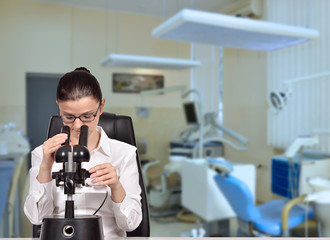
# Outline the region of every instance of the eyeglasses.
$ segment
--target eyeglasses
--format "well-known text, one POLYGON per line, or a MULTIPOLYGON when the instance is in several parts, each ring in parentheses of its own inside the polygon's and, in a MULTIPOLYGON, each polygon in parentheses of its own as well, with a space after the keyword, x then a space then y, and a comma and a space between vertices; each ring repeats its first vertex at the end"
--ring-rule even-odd
POLYGON ((97 109, 95 113, 96 114, 84 114, 77 117, 73 115, 61 115, 62 121, 65 123, 72 123, 78 118, 81 120, 79 121, 86 122, 90 122, 94 121, 96 116, 97 116, 97 113, 101 105, 102 104, 100 104, 97 109))

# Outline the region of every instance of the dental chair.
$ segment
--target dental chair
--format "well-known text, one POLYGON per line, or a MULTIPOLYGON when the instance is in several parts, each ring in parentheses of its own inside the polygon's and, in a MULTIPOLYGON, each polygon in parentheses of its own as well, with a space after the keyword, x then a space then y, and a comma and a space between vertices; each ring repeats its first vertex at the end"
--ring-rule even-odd
MULTIPOLYGON (((118 115, 111 113, 104 112, 100 117, 98 125, 102 127, 107 135, 111 138, 117 140, 122 141, 131 145, 136 146, 136 142, 132 120, 129 116, 118 115)), ((149 205, 148 204, 146 192, 143 179, 142 170, 138 152, 136 152, 136 160, 138 168, 139 176, 139 184, 141 188, 142 219, 141 223, 135 230, 131 232, 127 232, 127 237, 149 237, 150 235, 149 205)), ((62 121, 60 116, 52 116, 49 123, 48 130, 47 139, 55 135, 60 132, 63 125, 62 121)), ((33 238, 39 238, 41 229, 41 225, 33 225, 33 238)))
POLYGON ((251 192, 245 183, 229 174, 232 170, 231 165, 226 163, 226 165, 218 164, 212 166, 218 173, 214 178, 217 185, 233 209, 237 216, 239 225, 238 235, 258 236, 262 237, 269 236, 282 236, 286 237, 290 236, 290 230, 310 219, 314 218, 314 213, 312 208, 307 208, 297 203, 303 202, 306 196, 303 195, 295 199, 290 200, 284 199, 276 199, 258 206, 255 206, 251 192))

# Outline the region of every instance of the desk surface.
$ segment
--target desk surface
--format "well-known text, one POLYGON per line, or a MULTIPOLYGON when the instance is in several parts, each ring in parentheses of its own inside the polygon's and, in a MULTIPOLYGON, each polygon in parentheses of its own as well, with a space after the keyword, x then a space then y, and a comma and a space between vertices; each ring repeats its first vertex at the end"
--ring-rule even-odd
MULTIPOLYGON (((181 237, 151 237, 147 238, 143 237, 133 238, 134 237, 129 237, 127 238, 107 238, 103 240, 107 240, 121 239, 136 240, 164 240, 168 239, 171 240, 175 239, 184 240, 190 240, 195 238, 181 237)), ((242 237, 238 238, 232 237, 221 237, 221 240, 235 240, 235 239, 240 240, 257 239, 254 237, 242 237)), ((40 240, 37 238, 0 238, 0 240, 40 240)), ((304 237, 304 240, 306 239, 315 240, 320 240, 320 238, 316 237, 304 237)), ((270 239, 275 240, 283 240, 286 238, 277 237, 273 237, 270 239)), ((290 240, 301 240, 301 237, 295 237, 291 238, 290 236, 290 240)), ((207 238, 202 238, 200 239, 204 239, 213 240, 217 238, 212 237, 205 237, 207 238)), ((256 238, 259 240, 263 239, 268 240, 269 238, 260 237, 262 238, 256 238)), ((322 238, 325 239, 330 239, 330 238, 322 238)))

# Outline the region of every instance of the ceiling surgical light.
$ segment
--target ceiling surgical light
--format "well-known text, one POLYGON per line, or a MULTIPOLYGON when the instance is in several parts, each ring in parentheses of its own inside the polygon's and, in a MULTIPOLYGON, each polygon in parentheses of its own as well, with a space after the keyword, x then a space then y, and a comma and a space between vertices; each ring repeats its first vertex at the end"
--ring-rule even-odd
POLYGON ((268 102, 269 100, 270 107, 274 110, 276 114, 283 109, 286 105, 288 101, 288 100, 292 94, 292 85, 303 81, 325 77, 329 77, 330 75, 330 71, 326 72, 323 72, 315 74, 297 78, 292 79, 284 81, 283 84, 285 88, 285 90, 281 90, 277 91, 274 90, 270 92, 268 102))

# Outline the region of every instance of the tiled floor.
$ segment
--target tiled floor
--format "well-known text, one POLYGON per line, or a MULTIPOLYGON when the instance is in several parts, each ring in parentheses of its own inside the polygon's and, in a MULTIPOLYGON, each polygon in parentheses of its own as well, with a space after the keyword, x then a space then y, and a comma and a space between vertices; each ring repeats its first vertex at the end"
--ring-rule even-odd
POLYGON ((151 237, 180 237, 187 234, 189 232, 195 227, 195 223, 189 223, 178 221, 175 216, 170 216, 172 217, 154 218, 150 218, 151 237))
POLYGON ((313 237, 318 237, 317 224, 315 220, 311 220, 306 223, 300 225, 293 230, 292 231, 292 236, 295 237, 306 237, 304 236, 313 237))
MULTIPOLYGON (((158 218, 151 218, 150 221, 151 233, 151 237, 191 237, 191 230, 196 227, 196 223, 188 223, 180 221, 174 216, 158 218)), ((310 221, 307 226, 304 224, 301 225, 292 231, 292 237, 305 237, 306 235, 310 237, 317 237, 317 231, 315 223, 316 222, 310 221)), ((234 228, 237 229, 237 223, 235 222, 230 223, 234 225, 234 228)))

